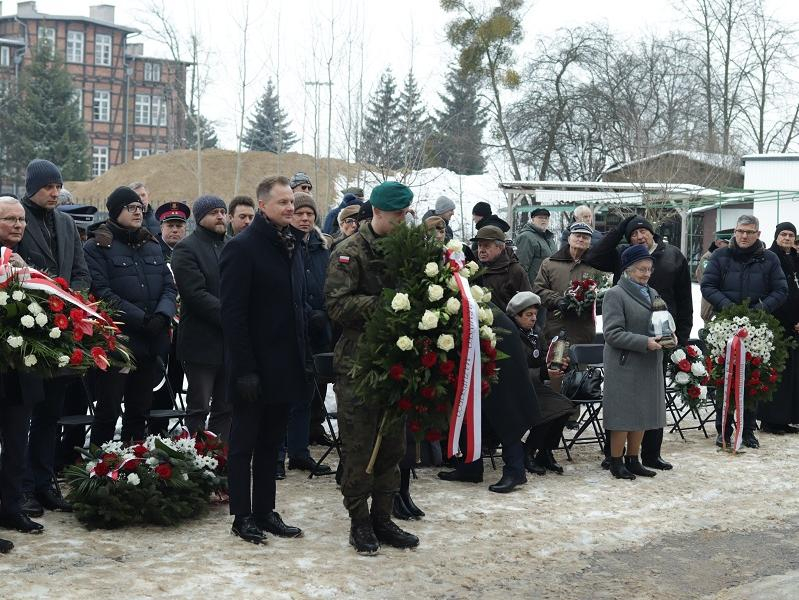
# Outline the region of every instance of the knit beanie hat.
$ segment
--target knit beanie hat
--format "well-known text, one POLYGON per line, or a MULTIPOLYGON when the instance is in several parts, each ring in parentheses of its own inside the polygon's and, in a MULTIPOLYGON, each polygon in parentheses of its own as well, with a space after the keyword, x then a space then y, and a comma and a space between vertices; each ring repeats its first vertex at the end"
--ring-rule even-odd
POLYGON ((435 209, 435 214, 440 215, 446 212, 451 210, 455 210, 456 206, 453 200, 447 197, 442 195, 436 200, 435 209))
POLYGON ((31 197, 44 187, 50 184, 63 184, 63 179, 60 171, 57 166, 48 160, 40 159, 34 159, 27 165, 26 172, 26 179, 25 183, 27 196, 31 197))
POLYGON ((302 192, 294 192, 294 211, 296 212, 302 208, 309 208, 313 211, 315 216, 318 214, 316 205, 312 196, 309 194, 302 192))
POLYGON ((133 203, 140 203, 143 207, 143 202, 137 193, 127 186, 120 186, 113 191, 108 197, 106 201, 106 206, 108 210, 111 220, 116 221, 118 217, 126 206, 133 203))
POLYGON ((624 250, 621 257, 621 267, 623 271, 633 264, 644 259, 651 259, 651 255, 645 246, 640 244, 635 244, 624 250))
POLYGON ((192 210, 194 214, 195 222, 198 223, 211 211, 219 208, 227 210, 227 206, 223 200, 220 197, 212 195, 204 195, 197 198, 193 203, 192 210))
POLYGON ((649 230, 654 236, 655 232, 653 226, 649 221, 642 217, 636 217, 629 222, 625 230, 625 237, 629 243, 632 234, 635 230, 643 228, 649 230))
POLYGON ((472 210, 472 215, 477 216, 486 217, 491 215, 492 211, 491 206, 486 202, 482 201, 475 204, 472 210))
POLYGON ((776 227, 774 239, 776 239, 781 231, 787 230, 792 231, 796 236, 797 231, 796 227, 792 223, 788 222, 781 222, 776 227))

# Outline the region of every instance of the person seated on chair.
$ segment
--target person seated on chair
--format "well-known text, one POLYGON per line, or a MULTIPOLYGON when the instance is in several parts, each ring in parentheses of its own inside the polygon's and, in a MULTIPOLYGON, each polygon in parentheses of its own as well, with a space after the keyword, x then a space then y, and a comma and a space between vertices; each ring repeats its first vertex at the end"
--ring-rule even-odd
POLYGON ((657 474, 640 464, 639 455, 644 431, 661 428, 665 425, 665 388, 661 339, 654 337, 652 325, 653 306, 660 296, 648 284, 653 268, 653 260, 645 245, 632 245, 622 253, 622 278, 605 295, 603 303, 603 324, 605 343, 603 357, 605 376, 603 399, 603 415, 605 428, 610 431, 610 471, 615 478, 633 479, 637 476, 652 477, 657 474), (627 445, 627 454, 623 461, 625 441, 627 445))
POLYGON ((563 474, 563 469, 554 459, 553 450, 559 447, 565 425, 574 408, 573 402, 558 392, 563 376, 563 371, 546 368, 545 362, 547 351, 541 330, 537 323, 538 312, 541 306, 540 296, 531 292, 520 292, 513 296, 507 306, 506 312, 515 324, 524 349, 531 380, 536 393, 541 414, 541 421, 532 427, 525 444, 526 449, 525 464, 528 471, 543 476, 548 470, 559 474, 563 474), (547 378, 551 385, 546 385, 547 378))
POLYGON ((144 440, 146 419, 153 400, 153 388, 158 370, 158 359, 166 353, 170 343, 169 325, 176 312, 176 289, 173 278, 158 242, 143 224, 143 204, 137 193, 130 188, 122 186, 114 190, 107 199, 108 220, 94 231, 94 236, 85 243, 84 250, 91 277, 91 292, 98 298, 114 304, 120 312, 118 320, 122 322, 122 333, 128 337, 128 347, 132 351, 136 366, 135 370, 110 369, 96 373, 94 394, 96 401, 95 420, 91 433, 91 444, 99 445, 113 439, 123 397, 125 402, 121 436, 123 441, 144 440))

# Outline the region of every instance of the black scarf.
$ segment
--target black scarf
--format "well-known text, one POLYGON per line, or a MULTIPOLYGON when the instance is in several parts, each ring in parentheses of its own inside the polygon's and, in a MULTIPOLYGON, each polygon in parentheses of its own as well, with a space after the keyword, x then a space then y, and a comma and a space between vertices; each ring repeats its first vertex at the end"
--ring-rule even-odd
POLYGON ((152 234, 143 226, 136 229, 131 229, 123 227, 109 218, 106 224, 114 238, 119 240, 124 243, 133 247, 138 247, 151 240, 155 240, 152 234))

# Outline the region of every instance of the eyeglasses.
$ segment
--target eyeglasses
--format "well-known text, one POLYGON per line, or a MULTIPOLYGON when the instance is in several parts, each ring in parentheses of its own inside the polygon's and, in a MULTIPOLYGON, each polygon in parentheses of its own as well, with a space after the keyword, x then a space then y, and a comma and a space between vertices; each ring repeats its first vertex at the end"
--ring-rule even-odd
POLYGON ((733 233, 744 236, 751 235, 755 235, 760 232, 756 230, 751 230, 735 229, 733 233))
POLYGON ((343 220, 343 223, 349 225, 353 225, 357 224, 357 220, 354 218, 347 218, 343 220))
POLYGON ((0 218, 0 222, 1 221, 10 225, 22 224, 22 225, 26 224, 26 217, 4 217, 0 218))
POLYGON ((310 184, 301 184, 297 187, 299 187, 301 191, 311 191, 312 189, 312 185, 310 184))
POLYGON ((639 273, 644 274, 652 274, 654 271, 654 267, 634 267, 634 270, 639 273))
POLYGON ((143 205, 139 203, 131 203, 125 207, 128 212, 130 213, 143 212, 143 205))

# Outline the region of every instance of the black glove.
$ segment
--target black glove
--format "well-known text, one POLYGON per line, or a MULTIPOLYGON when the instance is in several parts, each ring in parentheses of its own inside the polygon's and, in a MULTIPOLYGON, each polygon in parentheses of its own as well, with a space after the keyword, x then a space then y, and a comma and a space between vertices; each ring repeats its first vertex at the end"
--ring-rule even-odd
POLYGON ((628 224, 633 220, 639 217, 639 215, 635 214, 626 218, 620 222, 617 228, 623 236, 625 234, 628 224))
POLYGON ((147 319, 144 324, 143 328, 146 335, 151 338, 154 338, 162 334, 167 330, 169 323, 167 317, 160 313, 156 313, 147 319))
POLYGON ((260 379, 258 375, 254 373, 250 373, 238 377, 236 381, 236 391, 243 400, 251 404, 256 403, 260 397, 261 391, 260 379))
POLYGON ((562 297, 557 301, 556 305, 556 309, 563 313, 567 312, 569 309, 569 302, 566 297, 562 297))

